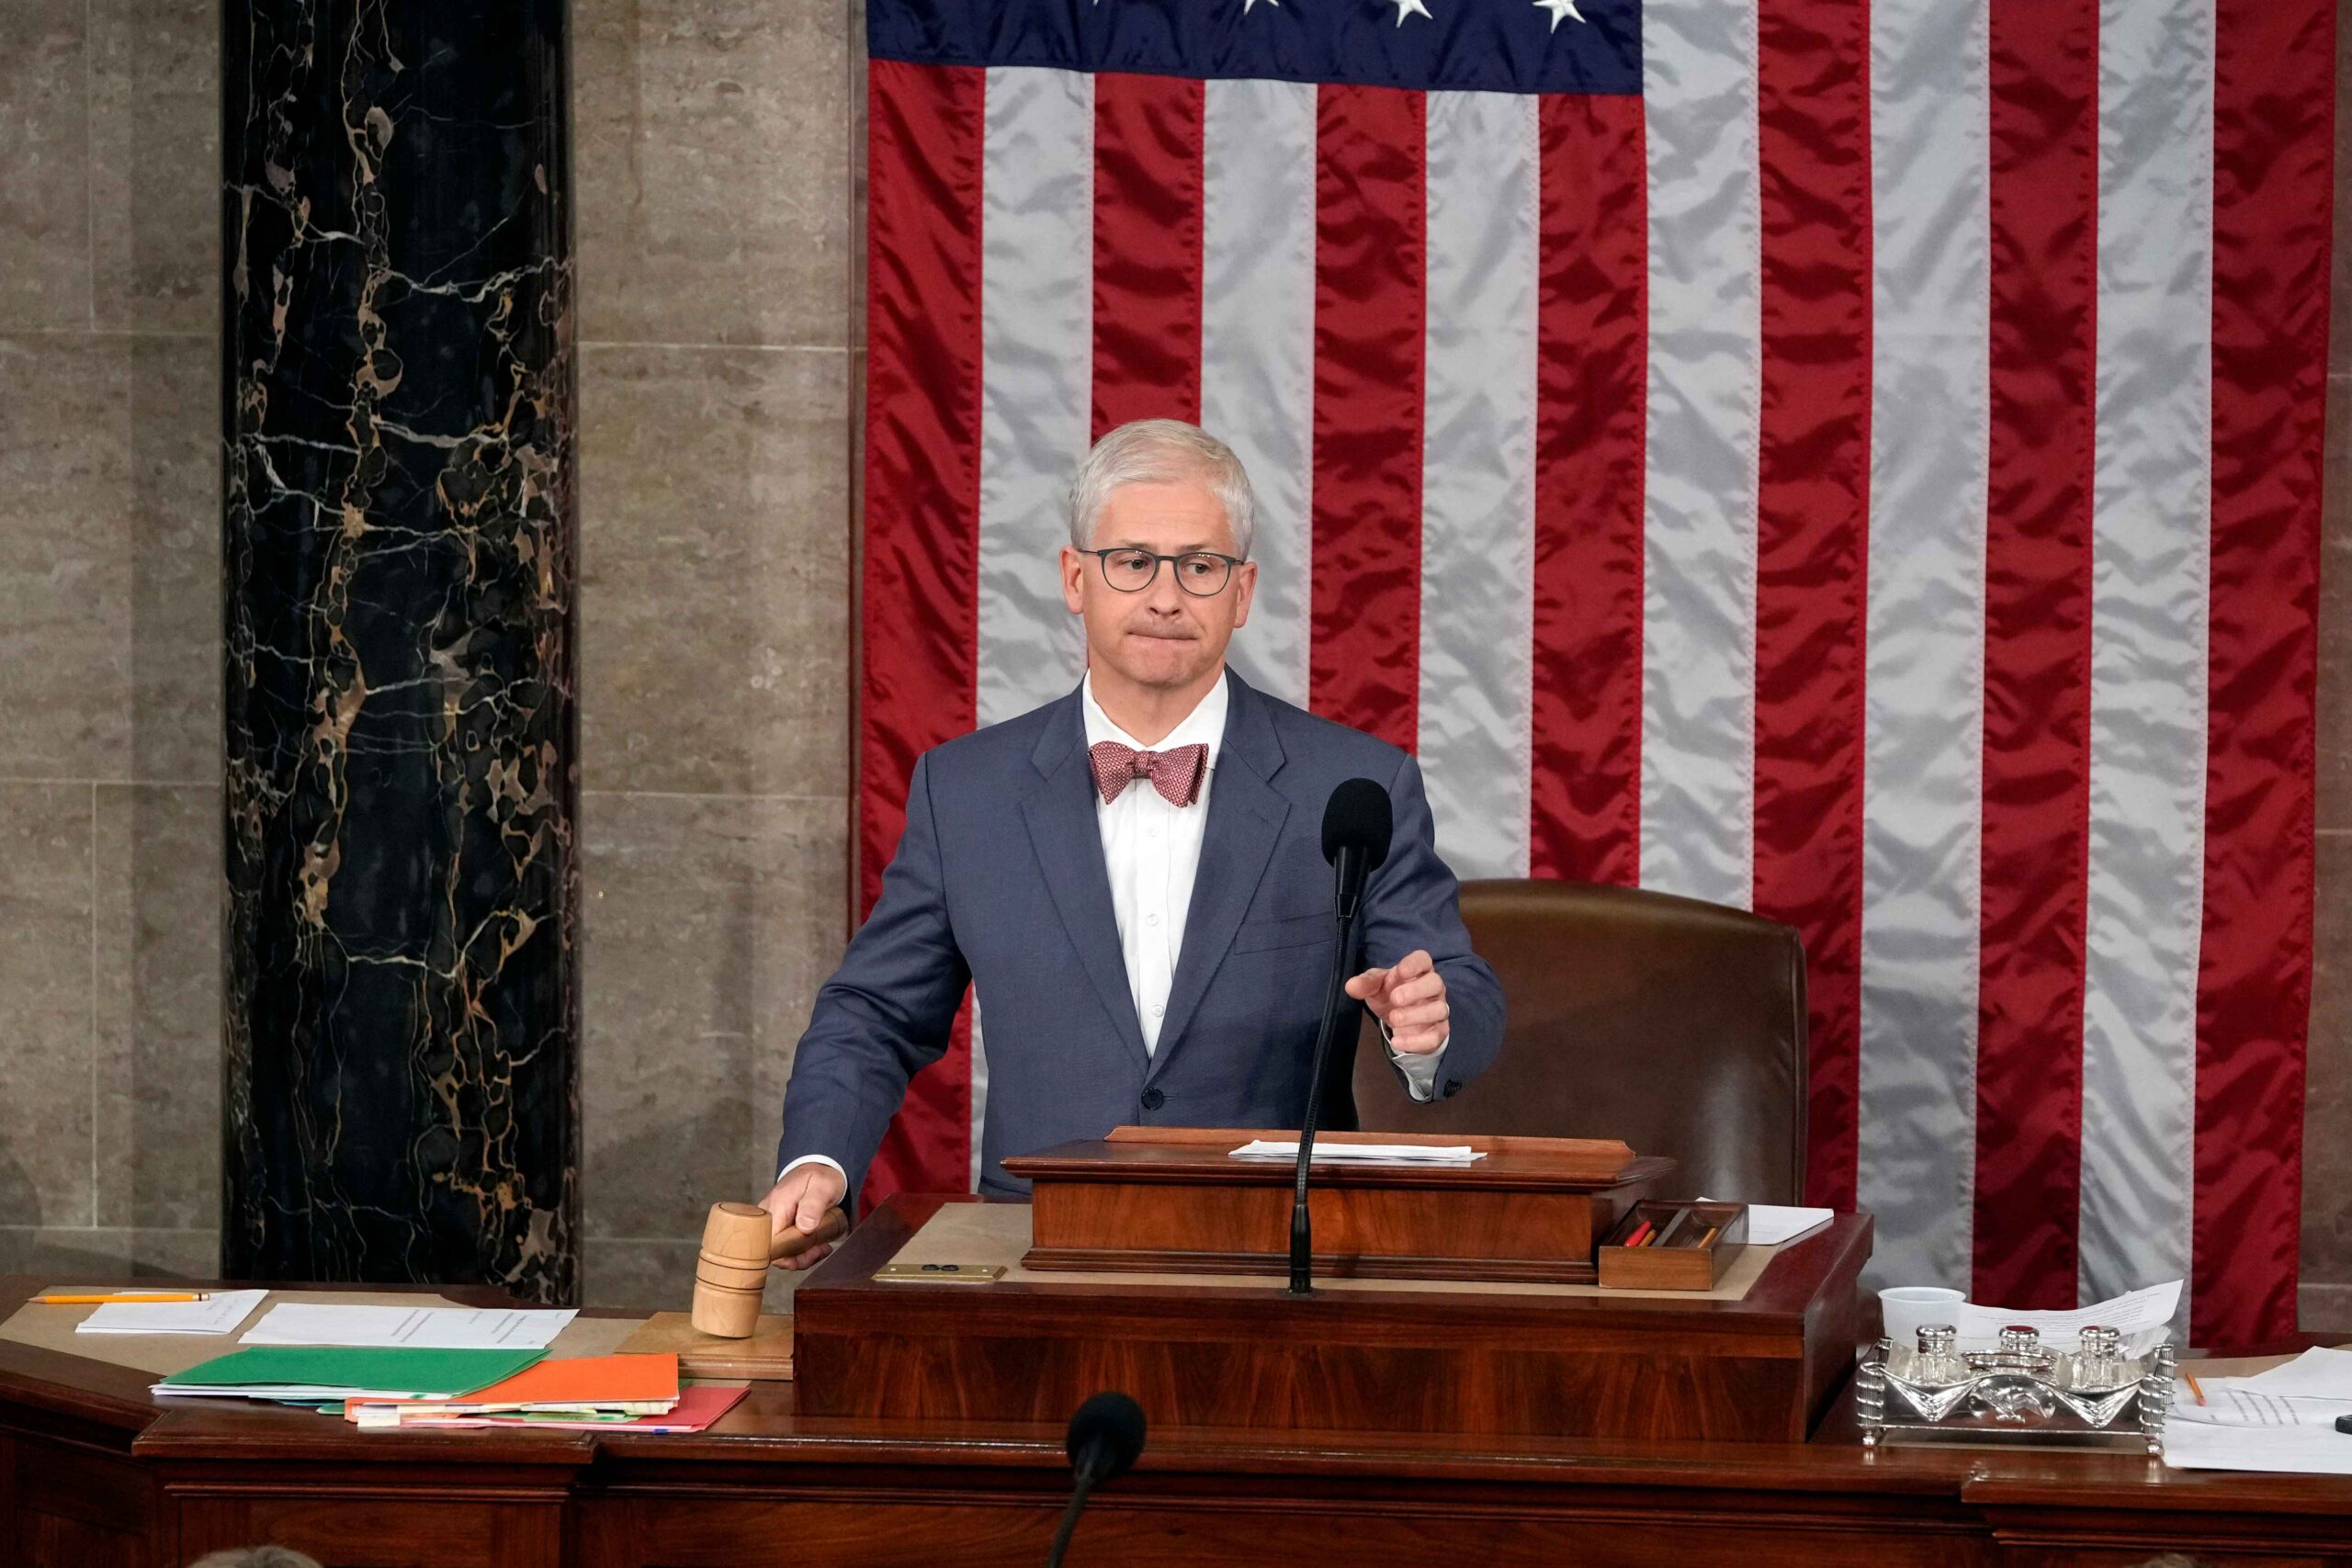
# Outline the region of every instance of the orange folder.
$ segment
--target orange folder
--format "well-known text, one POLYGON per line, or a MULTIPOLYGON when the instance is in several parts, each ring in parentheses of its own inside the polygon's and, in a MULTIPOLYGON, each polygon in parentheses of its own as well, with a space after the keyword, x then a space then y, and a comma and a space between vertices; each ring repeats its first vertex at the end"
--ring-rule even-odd
POLYGON ((676 1401, 680 1394, 680 1373, 676 1353, 614 1355, 541 1360, 523 1371, 453 1403, 470 1406, 559 1407, 676 1401))
POLYGON ((422 1420, 512 1411, 605 1409, 655 1415, 673 1407, 680 1398, 679 1364, 675 1353, 613 1355, 542 1360, 511 1377, 458 1399, 426 1401, 349 1401, 345 1407, 345 1419, 363 1425, 394 1425, 412 1418, 422 1420))

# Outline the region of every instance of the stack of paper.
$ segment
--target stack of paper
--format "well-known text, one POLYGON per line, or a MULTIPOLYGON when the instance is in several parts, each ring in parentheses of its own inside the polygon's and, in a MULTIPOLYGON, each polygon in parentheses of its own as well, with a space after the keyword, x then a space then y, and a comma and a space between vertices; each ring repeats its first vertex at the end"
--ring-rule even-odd
POLYGON ((2177 1392, 2172 1418, 2199 1424, 2243 1427, 2325 1427, 2333 1430, 2336 1419, 2352 1415, 2352 1400, 2288 1396, 2267 1393, 2250 1386, 2247 1380, 2200 1380, 2201 1402, 2192 1392, 2177 1392))
MULTIPOLYGON (((2247 1377, 2205 1377, 2189 1386, 2185 1379, 2176 1392, 2172 1419, 2204 1425, 2241 1427, 2320 1427, 2333 1431, 2337 1418, 2352 1415, 2352 1351, 2315 1348, 2281 1366, 2247 1377)), ((2193 1373, 2197 1363, 2189 1362, 2184 1368, 2193 1373)))
POLYGON ((244 1349, 210 1359, 152 1386, 153 1393, 318 1404, 361 1398, 393 1399, 453 1398, 476 1392, 514 1375, 543 1358, 543 1350, 431 1349, 383 1348, 322 1348, 266 1346, 244 1349))
MULTIPOLYGON (((1392 1163, 1467 1165, 1485 1156, 1467 1145, 1432 1145, 1401 1144, 1331 1143, 1317 1141, 1313 1151, 1312 1163, 1392 1163)), ((1233 1158, 1295 1161, 1298 1151, 1297 1141, 1258 1139, 1230 1152, 1233 1158)))
POLYGON ((678 1360, 674 1354, 614 1355, 539 1361, 513 1377, 459 1398, 422 1401, 349 1401, 344 1415, 355 1424, 370 1427, 470 1424, 482 1417, 559 1413, 582 1416, 627 1416, 666 1414, 679 1403, 680 1392, 678 1360))
POLYGON ((266 1289, 212 1292, 207 1300, 187 1302, 110 1303, 100 1306, 74 1326, 77 1334, 224 1335, 232 1331, 267 1296, 266 1289))
POLYGON ((476 1422, 451 1423, 486 1427, 548 1427, 553 1428, 604 1431, 623 1430, 632 1433, 694 1433, 705 1430, 750 1393, 748 1387, 700 1384, 683 1389, 678 1404, 670 1413, 632 1416, 582 1416, 559 1412, 537 1412, 512 1416, 485 1417, 476 1422))
POLYGON ((2284 1365, 2236 1381, 2245 1387, 2281 1396, 2352 1402, 2352 1349, 2314 1348, 2284 1365))
POLYGON ((2352 1474, 2352 1436, 2338 1432, 2332 1427, 2243 1428, 2180 1421, 2176 1408, 2174 1420, 2167 1423, 2164 1459, 2172 1468, 2352 1474))
POLYGON ((249 1345, 367 1347, 449 1349, 546 1349, 576 1314, 572 1310, 475 1309, 324 1304, 280 1302, 240 1342, 249 1345))
POLYGON ((675 1354, 621 1355, 542 1361, 517 1375, 458 1399, 425 1401, 351 1400, 345 1404, 345 1418, 363 1427, 461 1428, 526 1426, 602 1430, 699 1431, 729 1408, 747 1392, 741 1388, 681 1387, 675 1354))
POLYGON ((2314 1348, 2285 1365, 2249 1377, 2199 1379, 2196 1388, 2177 1388, 2166 1428, 2165 1461, 2177 1468, 2352 1474, 2352 1437, 2335 1429, 2336 1418, 2352 1413, 2352 1350, 2314 1348))

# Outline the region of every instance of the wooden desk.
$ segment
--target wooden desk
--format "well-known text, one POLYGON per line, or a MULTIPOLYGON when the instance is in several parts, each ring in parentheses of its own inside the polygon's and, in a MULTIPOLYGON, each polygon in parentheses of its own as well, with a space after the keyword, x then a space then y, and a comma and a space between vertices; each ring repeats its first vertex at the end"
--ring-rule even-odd
POLYGON ((801 1412, 844 1418, 1056 1420, 1103 1388, 1124 1389, 1159 1421, 1282 1438, 1303 1427, 1427 1437, 1803 1441, 1850 1373, 1857 1337, 1856 1282, 1870 1249, 1871 1220, 1848 1214, 1787 1249, 1758 1249, 1758 1275, 1733 1300, 1668 1292, 1615 1292, 1562 1281, 1329 1280, 1305 1299, 1288 1296, 1279 1277, 1072 1272, 1028 1266, 1029 1213, 1022 1205, 893 1197, 872 1214, 797 1292, 794 1357, 801 1412), (993 1285, 930 1287, 876 1280, 876 1271, 926 1247, 922 1260, 1007 1265, 993 1285))
MULTIPOLYGON (((209 1550, 270 1540, 304 1550, 334 1568, 767 1568, 1041 1562, 1067 1490, 1060 1426, 807 1417, 796 1413, 791 1385, 762 1384, 708 1435, 662 1438, 560 1433, 365 1433, 302 1411, 152 1400, 141 1373, 0 1342, 0 1562, 10 1568, 178 1568, 209 1550)), ((2124 1568, 2168 1550, 2234 1565, 2352 1563, 2352 1479, 2170 1472, 2130 1455, 1920 1449, 1863 1453, 1843 1398, 1809 1443, 1642 1443, 1562 1438, 1486 1439, 1156 1428, 1137 1471, 1097 1495, 1072 1549, 1071 1562, 1154 1565, 1241 1561, 1576 1568, 1884 1568, 2016 1564, 2044 1568, 2124 1568)), ((14 1301, 46 1281, 0 1278, 14 1301)))

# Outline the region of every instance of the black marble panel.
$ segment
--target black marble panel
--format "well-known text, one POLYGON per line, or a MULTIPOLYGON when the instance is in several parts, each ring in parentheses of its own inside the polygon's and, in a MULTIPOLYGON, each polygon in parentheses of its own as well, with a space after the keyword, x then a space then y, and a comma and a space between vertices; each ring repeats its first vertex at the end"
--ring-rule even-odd
POLYGON ((578 1212, 574 372, 566 29, 562 0, 226 0, 222 17, 227 904, 224 1252, 230 1274, 254 1278, 495 1282, 550 1303, 576 1295, 578 1212))

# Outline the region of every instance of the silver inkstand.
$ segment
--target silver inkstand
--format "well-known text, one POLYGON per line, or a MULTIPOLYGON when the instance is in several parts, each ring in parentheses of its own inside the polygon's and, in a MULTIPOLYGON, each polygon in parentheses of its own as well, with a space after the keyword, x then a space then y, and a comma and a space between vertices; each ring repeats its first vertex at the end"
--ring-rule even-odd
POLYGON ((1915 1346, 1883 1338, 1865 1352, 1857 1373, 1857 1412, 1866 1450, 1891 1441, 2031 1444, 2132 1450, 2160 1456, 2175 1378, 2177 1351, 2168 1341, 2129 1354, 2117 1329, 2086 1325, 2071 1352, 2050 1348, 2032 1326, 2005 1327, 1992 1350, 1962 1350, 1954 1326, 1919 1327, 1915 1346))

